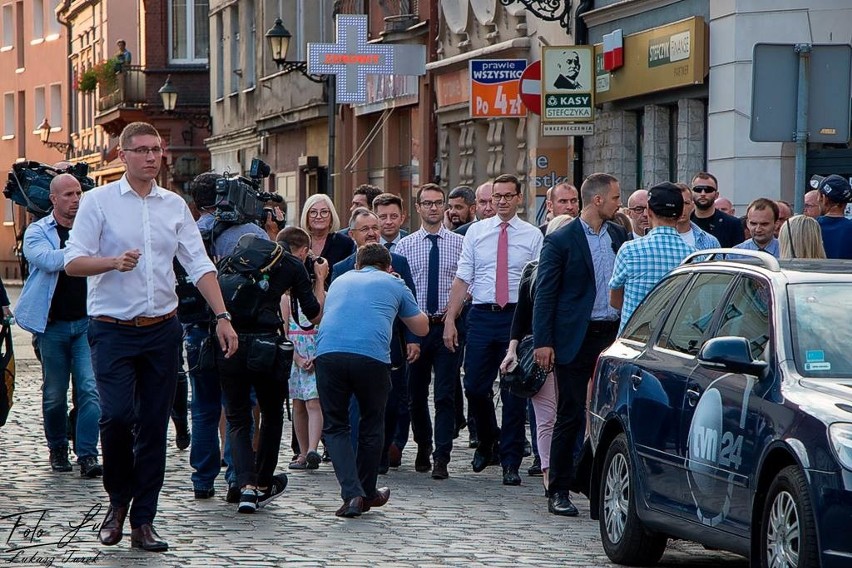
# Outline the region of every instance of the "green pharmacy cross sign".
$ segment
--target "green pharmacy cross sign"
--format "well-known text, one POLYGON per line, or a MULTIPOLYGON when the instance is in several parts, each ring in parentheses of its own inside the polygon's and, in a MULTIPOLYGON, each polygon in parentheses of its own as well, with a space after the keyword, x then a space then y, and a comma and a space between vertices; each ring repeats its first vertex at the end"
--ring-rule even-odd
POLYGON ((338 15, 336 19, 336 34, 337 42, 332 44, 316 43, 308 43, 308 70, 309 74, 337 75, 337 102, 349 104, 367 102, 367 75, 425 75, 425 45, 368 43, 368 17, 364 15, 338 15))

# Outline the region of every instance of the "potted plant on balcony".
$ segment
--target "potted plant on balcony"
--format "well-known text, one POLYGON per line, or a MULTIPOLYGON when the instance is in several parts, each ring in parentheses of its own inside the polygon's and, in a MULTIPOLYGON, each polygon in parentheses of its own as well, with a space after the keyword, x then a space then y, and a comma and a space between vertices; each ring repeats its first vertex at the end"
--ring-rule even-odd
POLYGON ((113 58, 102 61, 83 72, 79 77, 77 84, 78 90, 82 92, 93 92, 97 86, 100 86, 102 93, 115 90, 117 83, 116 73, 118 62, 113 58))

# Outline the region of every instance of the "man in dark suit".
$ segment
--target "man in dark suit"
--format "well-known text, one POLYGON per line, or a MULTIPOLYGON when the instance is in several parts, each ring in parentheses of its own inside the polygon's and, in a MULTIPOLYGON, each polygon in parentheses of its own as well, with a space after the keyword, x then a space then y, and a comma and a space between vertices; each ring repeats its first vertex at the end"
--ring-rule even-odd
MULTIPOLYGON (((388 450, 396 431, 399 415, 398 410, 400 403, 399 397, 407 396, 406 365, 415 361, 420 355, 420 342, 410 331, 402 329, 401 321, 396 321, 391 342, 391 378, 393 387, 388 399, 385 414, 385 434, 379 472, 386 473, 388 469, 388 450)), ((381 226, 377 215, 366 208, 356 208, 352 213, 349 225, 350 233, 358 248, 370 243, 379 243, 381 232, 381 226)), ((415 285, 407 259, 403 256, 391 252, 391 265, 393 272, 397 273, 416 297, 415 285)), ((356 253, 335 264, 333 268, 332 282, 343 274, 355 268, 356 253)), ((353 443, 357 442, 358 432, 357 420, 353 420, 352 428, 353 443)), ((353 411, 350 417, 360 416, 353 411)))
POLYGON ((603 173, 594 173, 586 179, 581 188, 583 208, 578 219, 564 226, 545 238, 539 262, 533 313, 533 330, 536 362, 544 368, 554 368, 558 389, 557 414, 553 433, 549 479, 549 512, 574 517, 579 513, 568 496, 574 474, 574 455, 577 438, 583 427, 587 385, 598 356, 615 339, 619 323, 619 312, 610 306, 608 285, 617 251, 628 238, 626 231, 616 223, 610 222, 620 207, 620 187, 617 178, 603 173))

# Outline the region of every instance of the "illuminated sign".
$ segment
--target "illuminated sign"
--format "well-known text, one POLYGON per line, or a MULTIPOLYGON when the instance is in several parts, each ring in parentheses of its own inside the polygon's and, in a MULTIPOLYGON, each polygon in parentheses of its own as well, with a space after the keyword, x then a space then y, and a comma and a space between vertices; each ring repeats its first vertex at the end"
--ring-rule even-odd
POLYGON ((363 103, 367 101, 367 75, 424 75, 426 54, 424 45, 368 43, 368 17, 364 15, 347 15, 336 16, 336 32, 337 44, 308 43, 308 72, 312 74, 337 75, 337 101, 341 103, 363 103))

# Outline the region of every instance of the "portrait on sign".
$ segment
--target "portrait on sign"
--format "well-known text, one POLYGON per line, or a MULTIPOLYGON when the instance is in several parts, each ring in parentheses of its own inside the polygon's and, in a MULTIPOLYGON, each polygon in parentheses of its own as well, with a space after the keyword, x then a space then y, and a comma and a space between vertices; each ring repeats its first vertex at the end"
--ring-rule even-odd
POLYGON ((547 48, 543 60, 543 86, 547 92, 581 92, 593 90, 594 82, 593 76, 594 68, 591 51, 586 46, 563 46, 547 48))

